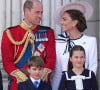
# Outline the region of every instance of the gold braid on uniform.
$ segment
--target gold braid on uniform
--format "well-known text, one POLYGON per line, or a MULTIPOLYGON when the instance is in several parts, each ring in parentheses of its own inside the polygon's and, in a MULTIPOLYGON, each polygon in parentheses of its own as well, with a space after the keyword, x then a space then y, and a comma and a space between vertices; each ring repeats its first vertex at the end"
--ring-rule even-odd
POLYGON ((28 78, 25 74, 18 69, 16 70, 15 70, 12 72, 11 73, 12 76, 16 77, 17 81, 17 83, 23 82, 27 80, 28 78))
POLYGON ((48 77, 47 79, 48 74, 52 72, 51 69, 45 68, 44 69, 42 73, 42 76, 41 77, 42 81, 46 81, 47 83, 48 77))
POLYGON ((17 59, 17 61, 16 59, 14 63, 17 64, 20 60, 24 54, 28 45, 29 41, 33 46, 34 44, 35 37, 33 33, 30 29, 28 30, 27 31, 24 36, 24 38, 20 41, 19 42, 14 40, 9 30, 7 28, 6 32, 8 37, 12 43, 12 44, 20 46, 18 45, 20 45, 24 43, 25 42, 24 46, 20 55, 17 59))
MULTIPOLYGON (((16 46, 17 45, 18 46, 24 43, 25 43, 24 46, 20 55, 17 59, 17 61, 16 59, 14 63, 17 64, 21 59, 25 52, 29 42, 31 43, 33 48, 32 47, 33 50, 32 51, 34 51, 34 43, 35 37, 32 31, 36 26, 33 27, 33 26, 29 28, 24 22, 22 24, 21 22, 21 27, 25 29, 26 31, 27 29, 27 31, 24 36, 22 40, 20 41, 15 41, 12 36, 9 29, 6 30, 7 35, 12 44, 14 44, 16 46)), ((16 56, 16 51, 15 54, 16 56)), ((33 54, 34 52, 31 53, 33 54)), ((14 57, 15 57, 15 56, 14 55, 14 57)))
MULTIPOLYGON (((14 58, 15 58, 18 52, 18 49, 16 53, 16 47, 17 45, 19 50, 19 46, 23 44, 24 43, 25 43, 21 53, 17 59, 16 59, 14 63, 17 64, 21 59, 25 52, 29 42, 32 44, 33 48, 32 52, 33 50, 34 52, 34 43, 35 37, 32 31, 36 26, 33 26, 29 28, 24 22, 22 24, 21 22, 21 27, 25 29, 26 31, 26 32, 22 40, 20 41, 15 41, 12 36, 9 29, 6 30, 7 35, 12 44, 16 45, 15 46, 15 51, 14 58)), ((16 70, 15 70, 12 72, 11 73, 12 76, 16 77, 17 81, 17 83, 22 82, 27 80, 29 78, 24 74, 26 73, 24 73, 18 69, 16 70)), ((32 54, 34 53, 33 51, 32 54)))

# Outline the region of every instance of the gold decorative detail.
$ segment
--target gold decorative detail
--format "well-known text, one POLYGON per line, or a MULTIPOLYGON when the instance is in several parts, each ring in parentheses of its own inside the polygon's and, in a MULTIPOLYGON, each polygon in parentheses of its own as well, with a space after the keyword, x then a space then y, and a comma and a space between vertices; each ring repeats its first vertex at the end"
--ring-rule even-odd
POLYGON ((24 73, 17 69, 18 70, 16 70, 12 72, 11 73, 12 76, 16 77, 17 81, 17 83, 26 81, 28 78, 24 73))
POLYGON ((12 44, 16 45, 20 45, 24 43, 26 39, 29 32, 25 32, 27 33, 25 34, 23 40, 18 42, 19 41, 15 41, 12 36, 8 28, 6 31, 6 32, 9 39, 12 43, 12 44))
MULTIPOLYGON (((24 36, 22 40, 20 41, 15 41, 12 36, 9 29, 6 30, 7 35, 12 44, 16 45, 14 46, 18 45, 18 46, 24 43, 25 43, 21 53, 19 57, 18 56, 17 61, 16 59, 14 63, 17 64, 21 59, 25 52, 29 42, 32 44, 32 53, 34 56, 34 46, 35 48, 34 43, 35 37, 32 31, 33 27, 29 28, 27 26, 24 25, 26 24, 22 23, 21 26, 25 27, 26 30, 26 26, 27 27, 27 31, 24 36)), ((19 52, 17 50, 17 53, 16 51, 14 55, 17 56, 15 55, 19 52)), ((34 26, 34 28, 35 28, 35 27, 34 26)), ((15 46, 15 48, 16 48, 16 47, 15 46)))
POLYGON ((16 46, 15 44, 15 48, 14 59, 15 59, 17 54, 19 50, 19 45, 16 51, 16 46))
POLYGON ((47 68, 44 68, 43 72, 41 77, 42 81, 46 81, 46 83, 48 79, 47 78, 48 74, 52 72, 52 70, 47 68))
POLYGON ((30 30, 28 29, 34 30, 37 26, 38 25, 29 26, 28 23, 27 25, 25 21, 24 21, 19 25, 26 30, 30 30))
POLYGON ((14 62, 16 64, 20 61, 25 52, 28 45, 28 40, 26 40, 25 44, 20 55, 14 62))

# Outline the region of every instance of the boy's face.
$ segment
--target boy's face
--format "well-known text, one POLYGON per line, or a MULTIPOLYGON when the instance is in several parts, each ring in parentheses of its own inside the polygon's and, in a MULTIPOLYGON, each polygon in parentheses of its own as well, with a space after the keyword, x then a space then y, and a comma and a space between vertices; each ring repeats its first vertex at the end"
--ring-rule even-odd
POLYGON ((30 66, 32 67, 28 68, 28 72, 30 73, 30 76, 36 80, 40 79, 42 74, 43 68, 34 66, 30 66))
POLYGON ((85 56, 83 51, 74 51, 72 57, 70 57, 70 59, 73 65, 73 68, 83 68, 83 67, 85 60, 85 56))

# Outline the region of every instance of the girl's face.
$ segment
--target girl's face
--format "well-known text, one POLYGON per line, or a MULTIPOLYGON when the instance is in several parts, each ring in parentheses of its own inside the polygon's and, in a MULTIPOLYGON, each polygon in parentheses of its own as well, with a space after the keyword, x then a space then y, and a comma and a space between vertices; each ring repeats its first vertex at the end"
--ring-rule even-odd
POLYGON ((64 15, 63 13, 61 22, 62 28, 63 33, 64 32, 68 32, 73 29, 76 25, 77 24, 77 20, 72 20, 70 16, 67 12, 64 12, 64 15))
POLYGON ((83 51, 74 51, 72 57, 70 57, 70 59, 73 65, 73 68, 83 68, 83 67, 85 60, 85 55, 83 51))

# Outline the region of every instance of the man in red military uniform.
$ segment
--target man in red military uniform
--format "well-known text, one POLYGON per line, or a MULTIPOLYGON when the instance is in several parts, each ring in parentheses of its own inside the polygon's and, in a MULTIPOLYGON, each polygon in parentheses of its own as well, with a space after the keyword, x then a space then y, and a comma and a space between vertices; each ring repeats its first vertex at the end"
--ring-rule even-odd
POLYGON ((24 11, 25 17, 23 21, 20 25, 6 29, 3 33, 1 48, 3 64, 5 71, 8 73, 9 77, 9 85, 8 90, 17 90, 17 86, 19 82, 22 82, 27 80, 28 79, 27 66, 28 59, 33 55, 40 56, 44 59, 45 64, 45 68, 43 72, 42 79, 42 80, 46 81, 46 79, 49 83, 50 76, 55 66, 56 57, 55 48, 55 42, 54 33, 52 29, 48 27, 40 26, 39 24, 42 17, 43 7, 41 3, 37 0, 27 0, 24 4, 24 11))

